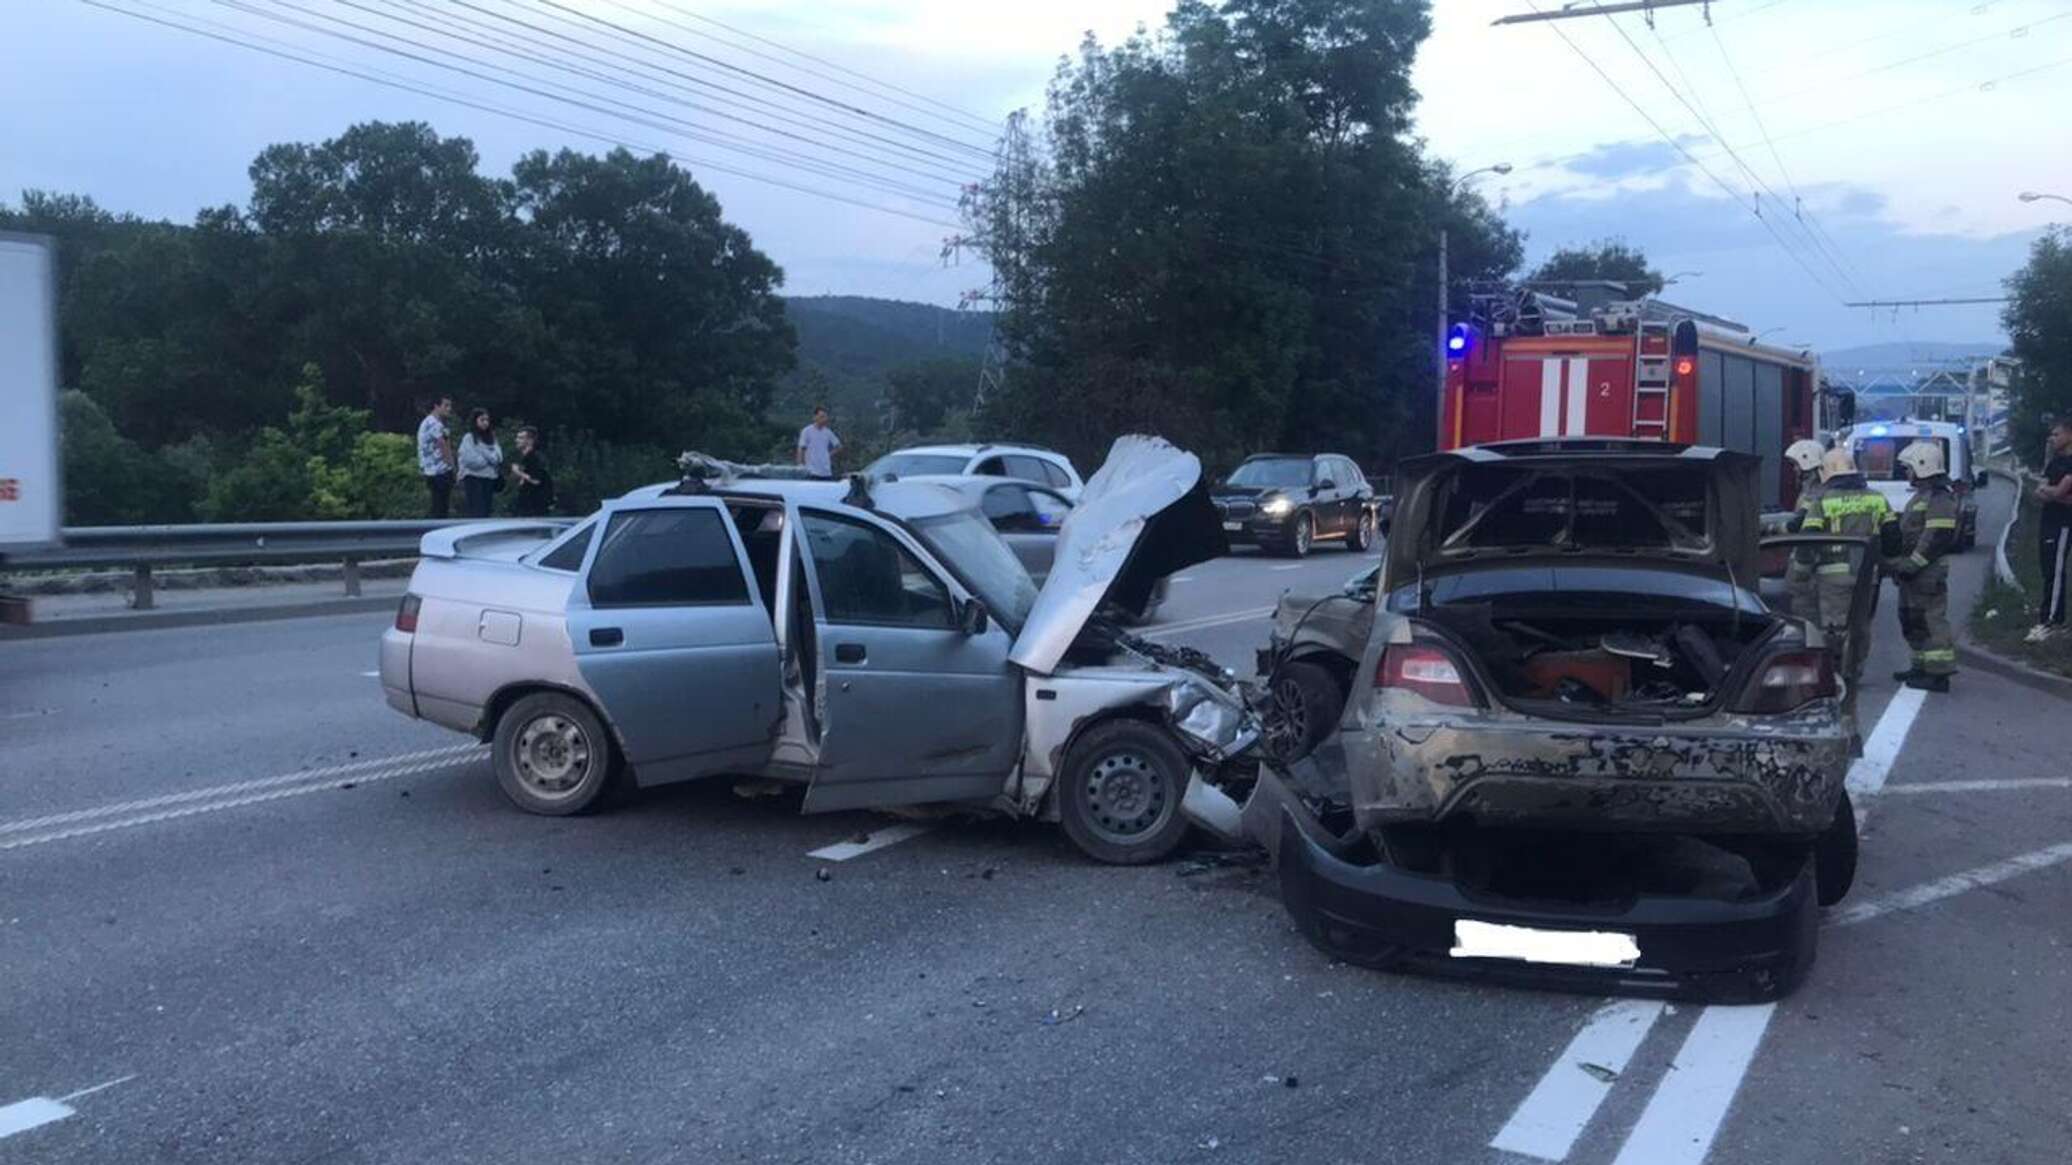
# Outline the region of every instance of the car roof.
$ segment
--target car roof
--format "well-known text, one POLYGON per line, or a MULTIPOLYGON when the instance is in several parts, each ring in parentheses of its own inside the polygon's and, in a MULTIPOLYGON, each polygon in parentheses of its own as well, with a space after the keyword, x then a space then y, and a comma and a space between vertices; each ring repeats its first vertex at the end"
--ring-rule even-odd
POLYGON ((996 441, 988 442, 948 443, 907 446, 890 452, 886 456, 911 453, 916 454, 937 454, 971 456, 990 450, 1007 450, 1040 454, 1062 458, 1056 451, 1039 445, 1020 442, 996 441))
POLYGON ((879 480, 885 484, 925 484, 950 489, 974 498, 991 488, 1006 486, 1034 489, 1054 494, 1058 491, 1047 483, 1027 481, 1022 479, 992 475, 970 474, 912 474, 879 480))
MULTIPOLYGON (((706 495, 672 495, 678 483, 668 482, 639 487, 614 500, 627 501, 658 499, 667 496, 711 496, 723 499, 778 500, 836 508, 857 508, 850 503, 851 485, 847 480, 811 480, 764 478, 739 478, 724 485, 716 486, 706 495)), ((975 504, 967 494, 941 483, 908 479, 873 482, 870 488, 871 507, 902 520, 924 519, 969 510, 975 504)))

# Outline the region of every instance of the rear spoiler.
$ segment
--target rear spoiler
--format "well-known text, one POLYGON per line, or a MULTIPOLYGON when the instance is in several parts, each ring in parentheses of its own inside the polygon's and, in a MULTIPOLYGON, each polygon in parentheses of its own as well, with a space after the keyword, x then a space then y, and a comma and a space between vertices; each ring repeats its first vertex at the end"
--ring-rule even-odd
POLYGON ((574 518, 554 519, 519 519, 493 520, 446 527, 426 533, 420 541, 420 556, 430 558, 453 559, 467 557, 516 557, 511 551, 521 551, 557 537, 574 523, 574 518))

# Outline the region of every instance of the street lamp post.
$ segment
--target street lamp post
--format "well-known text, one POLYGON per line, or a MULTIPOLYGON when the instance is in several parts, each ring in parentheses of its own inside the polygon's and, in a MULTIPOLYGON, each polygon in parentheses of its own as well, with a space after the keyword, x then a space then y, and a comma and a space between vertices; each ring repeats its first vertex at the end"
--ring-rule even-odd
POLYGON ((1513 169, 1509 163, 1499 163, 1462 174, 1448 185, 1446 201, 1442 207, 1438 235, 1438 283, 1437 310, 1434 349, 1436 363, 1435 430, 1443 425, 1448 363, 1447 356, 1447 336, 1449 325, 1449 242, 1446 221, 1453 200, 1469 180, 1485 173, 1508 174, 1513 169))

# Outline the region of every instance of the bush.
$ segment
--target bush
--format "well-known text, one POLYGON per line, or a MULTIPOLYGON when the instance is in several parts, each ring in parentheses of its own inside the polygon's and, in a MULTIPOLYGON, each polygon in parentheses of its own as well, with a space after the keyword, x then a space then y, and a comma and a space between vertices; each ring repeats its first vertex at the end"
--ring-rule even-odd
POLYGON ((555 511, 562 514, 587 515, 607 499, 620 495, 635 487, 675 479, 677 451, 646 445, 621 445, 577 433, 558 432, 547 436, 542 449, 555 483, 555 511))
POLYGON ((60 441, 65 494, 65 522, 70 525, 119 525, 192 521, 205 474, 205 459, 199 468, 190 454, 177 457, 145 450, 120 434, 104 410, 83 391, 65 390, 59 400, 60 441))
POLYGON ((358 434, 344 463, 334 467, 321 457, 310 460, 311 502, 316 517, 327 519, 394 519, 420 517, 429 502, 418 466, 414 438, 405 434, 365 432, 358 434))

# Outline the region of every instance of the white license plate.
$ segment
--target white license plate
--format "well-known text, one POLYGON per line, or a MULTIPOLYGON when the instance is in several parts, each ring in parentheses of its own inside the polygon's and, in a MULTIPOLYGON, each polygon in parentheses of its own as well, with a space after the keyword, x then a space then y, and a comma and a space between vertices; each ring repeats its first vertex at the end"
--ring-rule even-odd
POLYGON ((1243 529, 1243 523, 1236 521, 1224 521, 1223 528, 1227 531, 1239 531, 1243 529))
POLYGON ((1626 933, 1590 931, 1557 931, 1457 919, 1455 923, 1455 944, 1449 954, 1456 958, 1501 958, 1533 963, 1617 968, 1632 967, 1641 956, 1635 937, 1626 933))

